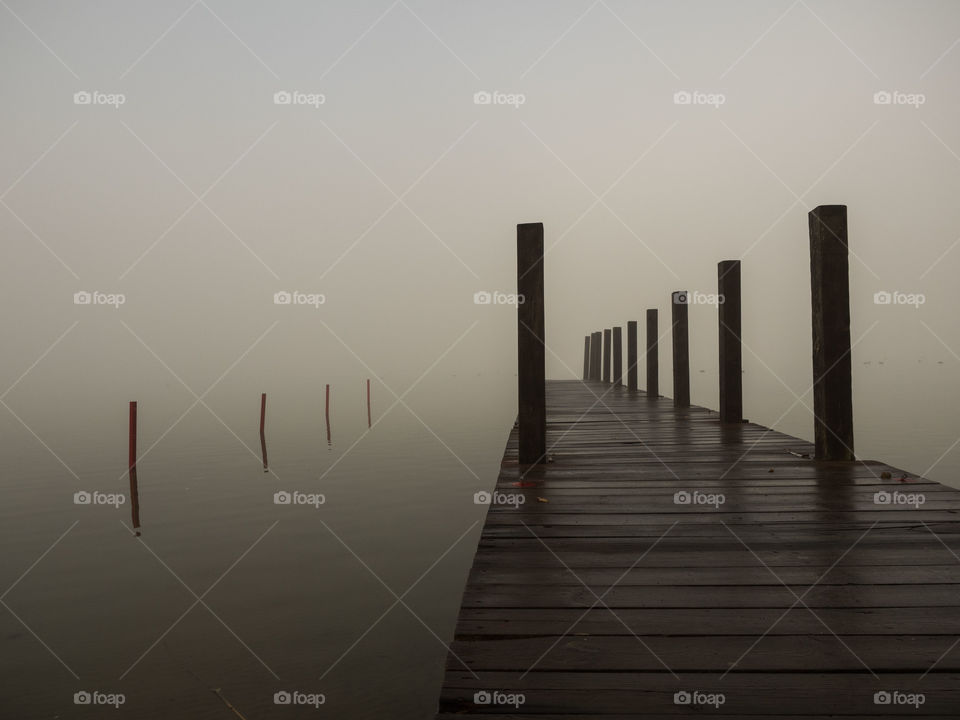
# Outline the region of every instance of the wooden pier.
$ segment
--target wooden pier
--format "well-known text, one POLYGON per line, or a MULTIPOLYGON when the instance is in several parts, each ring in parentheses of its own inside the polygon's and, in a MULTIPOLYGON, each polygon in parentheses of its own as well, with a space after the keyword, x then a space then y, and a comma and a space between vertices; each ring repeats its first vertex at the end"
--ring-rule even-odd
POLYGON ((814 460, 814 445, 752 423, 721 423, 716 412, 612 384, 576 381, 546 382, 548 462, 531 467, 518 465, 518 428, 510 434, 496 488, 464 594, 440 698, 438 719, 478 714, 488 718, 673 718, 685 715, 764 718, 840 717, 960 717, 960 492, 877 462, 814 460))

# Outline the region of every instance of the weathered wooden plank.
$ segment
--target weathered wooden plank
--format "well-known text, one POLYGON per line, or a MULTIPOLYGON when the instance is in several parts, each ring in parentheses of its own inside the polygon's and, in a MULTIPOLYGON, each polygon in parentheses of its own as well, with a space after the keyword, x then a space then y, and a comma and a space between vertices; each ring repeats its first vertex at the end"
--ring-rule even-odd
POLYGON ((672 717, 694 711, 722 717, 896 717, 903 705, 875 705, 872 694, 886 690, 923 691, 927 697, 908 716, 948 717, 960 711, 960 492, 879 462, 815 461, 813 444, 750 423, 720 424, 717 413, 644 393, 606 393, 608 385, 574 382, 549 382, 547 438, 554 461, 520 475, 515 429, 506 446, 497 482, 498 492, 514 494, 517 505, 490 506, 464 593, 437 718, 479 714, 489 717, 672 717), (720 708, 695 708, 674 704, 674 693, 684 689, 722 689, 729 697, 720 708), (526 692, 524 704, 509 709, 474 703, 473 694, 488 688, 526 692), (677 502, 676 493, 724 494, 723 503, 677 502), (877 493, 914 495, 914 503, 877 501, 877 493))

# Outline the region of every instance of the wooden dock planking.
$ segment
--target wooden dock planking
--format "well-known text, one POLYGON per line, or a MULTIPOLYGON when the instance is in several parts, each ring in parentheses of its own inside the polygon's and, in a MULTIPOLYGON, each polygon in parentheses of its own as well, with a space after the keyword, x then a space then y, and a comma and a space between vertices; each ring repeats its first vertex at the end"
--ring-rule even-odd
POLYGON ((670 717, 707 714, 718 717, 958 717, 960 707, 960 492, 877 462, 813 461, 813 444, 749 423, 720 425, 717 413, 607 384, 551 381, 547 385, 547 446, 553 462, 522 471, 517 462, 517 431, 510 433, 496 490, 524 496, 523 505, 490 507, 464 594, 441 694, 438 719, 481 713, 485 718, 670 717), (674 704, 674 694, 682 690, 725 694, 720 707, 674 704), (719 507, 675 504, 673 493, 694 490, 726 496, 719 507), (923 494, 925 502, 916 508, 874 503, 876 491, 923 494), (874 692, 924 693, 923 705, 875 705, 874 692), (474 703, 474 693, 493 690, 525 696, 520 706, 474 703))

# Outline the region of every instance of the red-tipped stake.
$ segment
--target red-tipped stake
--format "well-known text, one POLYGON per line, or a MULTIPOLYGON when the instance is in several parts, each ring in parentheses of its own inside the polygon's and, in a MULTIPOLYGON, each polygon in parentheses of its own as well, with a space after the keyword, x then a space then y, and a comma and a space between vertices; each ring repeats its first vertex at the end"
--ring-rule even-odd
POLYGON ((128 470, 134 470, 136 465, 137 426, 137 402, 132 400, 129 404, 129 436, 128 459, 128 470))

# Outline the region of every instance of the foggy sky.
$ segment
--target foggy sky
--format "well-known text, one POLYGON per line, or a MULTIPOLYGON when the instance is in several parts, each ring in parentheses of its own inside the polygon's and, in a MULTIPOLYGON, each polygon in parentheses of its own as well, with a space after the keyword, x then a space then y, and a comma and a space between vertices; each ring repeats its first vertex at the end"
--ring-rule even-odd
MULTIPOLYGON (((267 383, 316 387, 324 372, 351 382, 374 375, 399 394, 436 363, 418 387, 420 408, 450 400, 431 394, 432 381, 454 375, 505 393, 498 422, 510 420, 517 323, 511 307, 474 305, 475 291, 515 291, 515 224, 545 223, 547 376, 579 377, 584 334, 659 310, 665 332, 671 290, 716 292, 716 262, 743 258, 745 412, 749 418, 802 434, 810 415, 794 400, 811 386, 807 211, 820 203, 849 205, 855 406, 860 427, 885 414, 913 431, 928 417, 944 451, 957 434, 936 408, 956 405, 960 375, 960 329, 955 321, 960 263, 960 97, 960 6, 953 2, 416 2, 44 2, 7 1, 0 9, 0 194, 4 262, 0 267, 0 321, 5 329, 0 378, 4 390, 30 369, 6 399, 29 423, 41 425, 61 405, 166 393, 181 405, 193 399, 176 378, 200 394, 240 359, 220 386, 224 391, 267 383), (319 308, 274 304, 274 292, 295 290, 326 296, 319 308), (124 294, 120 308, 73 304, 75 291, 124 294), (877 291, 924 294, 921 307, 874 304, 877 291), (75 92, 123 93, 123 106, 74 104, 75 92), (475 92, 523 94, 520 106, 474 103, 475 92), (724 96, 721 106, 674 104, 681 91, 724 96), (324 95, 317 105, 275 105, 275 92, 324 95), (915 104, 875 104, 876 92, 913 95, 915 104), (920 399, 903 414, 904 388, 914 387, 920 399)), ((691 307, 692 401, 716 407, 716 312, 710 307, 691 307)), ((661 357, 661 388, 670 393, 668 338, 661 357)))

